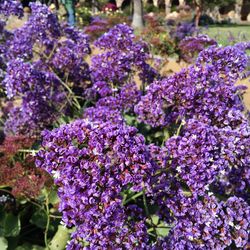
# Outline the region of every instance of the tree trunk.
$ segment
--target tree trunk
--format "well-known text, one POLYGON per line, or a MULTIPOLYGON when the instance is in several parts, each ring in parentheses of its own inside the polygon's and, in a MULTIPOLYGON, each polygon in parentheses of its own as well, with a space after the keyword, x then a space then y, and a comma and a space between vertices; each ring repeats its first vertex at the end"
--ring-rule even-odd
POLYGON ((195 25, 196 29, 199 25, 199 23, 201 15, 201 7, 200 6, 196 6, 196 10, 195 25))
POLYGON ((171 9, 171 0, 165 0, 165 11, 166 17, 169 13, 170 15, 171 9))
POLYGON ((141 29, 144 27, 143 16, 143 9, 142 0, 133 0, 133 18, 132 25, 134 28, 141 29))
POLYGON ((196 6, 195 11, 196 14, 195 19, 195 27, 198 28, 200 19, 202 12, 202 0, 194 0, 195 6, 196 6))
POLYGON ((90 1, 92 2, 92 13, 94 14, 98 12, 97 5, 97 1, 95 0, 90 1))
POLYGON ((153 5, 158 8, 159 7, 159 3, 158 0, 153 0, 153 5))
POLYGON ((125 0, 116 0, 116 4, 117 8, 121 8, 124 1, 125 0))
POLYGON ((235 7, 235 17, 236 21, 241 21, 241 11, 243 3, 243 0, 236 0, 235 7))
POLYGON ((184 0, 179 0, 179 6, 185 6, 186 5, 186 1, 184 0))

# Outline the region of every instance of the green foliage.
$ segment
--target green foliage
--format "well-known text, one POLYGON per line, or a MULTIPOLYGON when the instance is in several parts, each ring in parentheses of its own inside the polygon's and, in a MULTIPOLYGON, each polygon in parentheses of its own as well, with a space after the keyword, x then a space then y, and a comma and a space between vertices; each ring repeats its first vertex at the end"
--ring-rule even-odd
POLYGON ((9 213, 2 210, 0 213, 0 236, 9 237, 13 237, 17 236, 20 232, 21 226, 20 219, 18 215, 14 215, 13 213, 9 213))
POLYGON ((188 0, 186 1, 187 3, 192 5, 194 3, 198 5, 202 6, 202 7, 204 10, 209 9, 211 10, 215 8, 216 6, 220 8, 222 7, 229 6, 235 4, 236 1, 234 0, 188 0))
POLYGON ((152 4, 147 3, 149 4, 144 5, 144 12, 147 13, 153 12, 156 13, 160 11, 161 10, 152 4))
POLYGON ((51 190, 48 197, 49 199, 49 203, 53 205, 54 205, 58 204, 60 200, 59 199, 58 195, 57 194, 57 190, 51 190))
POLYGON ((8 246, 8 242, 4 237, 0 237, 0 249, 3 250, 7 250, 8 246))
POLYGON ((44 247, 43 247, 36 245, 28 244, 30 243, 26 243, 22 245, 17 247, 15 250, 45 250, 44 247))
POLYGON ((205 8, 213 9, 214 7, 219 6, 217 7, 222 7, 229 6, 235 4, 235 0, 202 0, 202 2, 205 8))
POLYGON ((244 25, 212 25, 214 26, 209 26, 209 28, 205 30, 202 31, 202 33, 206 34, 210 37, 216 39, 217 42, 223 46, 232 45, 238 42, 246 42, 250 40, 250 26, 244 25))
POLYGON ((84 6, 77 8, 76 11, 76 16, 79 24, 84 25, 84 26, 89 24, 91 20, 91 16, 92 16, 89 8, 83 7, 84 6))
POLYGON ((46 228, 47 220, 47 216, 44 210, 40 209, 42 210, 38 210, 32 214, 32 216, 30 220, 30 224, 31 223, 35 225, 39 228, 44 229, 46 228))
POLYGON ((58 229, 55 235, 51 241, 49 245, 50 250, 61 250, 65 249, 66 244, 69 239, 69 233, 70 233, 69 229, 66 228, 60 225, 59 224, 58 229))
POLYGON ((173 55, 176 51, 176 46, 175 42, 171 39, 165 26, 165 19, 163 18, 159 15, 160 16, 147 16, 145 17, 146 23, 146 25, 142 32, 139 35, 143 37, 143 40, 147 42, 149 46, 152 53, 152 54, 157 55, 173 55))

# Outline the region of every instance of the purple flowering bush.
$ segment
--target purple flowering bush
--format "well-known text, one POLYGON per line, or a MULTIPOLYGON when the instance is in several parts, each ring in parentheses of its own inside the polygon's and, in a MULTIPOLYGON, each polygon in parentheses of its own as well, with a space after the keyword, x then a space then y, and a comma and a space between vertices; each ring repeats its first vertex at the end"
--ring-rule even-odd
MULTIPOLYGON (((40 197, 31 200, 26 196, 26 204, 12 197, 11 186, 0 187, 0 203, 6 204, 0 210, 0 236, 10 241, 12 237, 18 237, 16 245, 22 245, 25 241, 21 229, 14 235, 2 228, 9 219, 9 200, 17 202, 11 216, 18 220, 16 224, 40 229, 38 235, 44 236, 43 246, 53 249, 81 250, 112 249, 167 249, 247 249, 250 225, 249 187, 250 183, 250 133, 249 114, 241 99, 246 87, 235 84, 247 73, 249 62, 249 43, 241 43, 233 46, 221 47, 206 37, 186 38, 187 49, 198 55, 193 64, 177 73, 163 77, 147 63, 150 56, 147 44, 141 40, 136 40, 132 29, 127 25, 119 23, 93 43, 98 54, 91 55, 88 37, 81 31, 59 23, 56 17, 43 4, 32 4, 32 15, 24 26, 11 32, 6 30, 3 22, 1 29, 1 87, 11 104, 3 108, 4 134, 32 138, 32 144, 23 149, 17 149, 8 163, 17 162, 21 164, 27 153, 35 154, 37 169, 46 171, 53 179, 54 187, 43 187, 40 197), (25 209, 34 214, 27 219, 22 217, 25 209)), ((3 4, 3 12, 7 12, 3 4)))
MULTIPOLYGON (((124 87, 117 86, 115 93, 107 87, 117 82, 108 75, 107 79, 105 72, 91 77, 104 77, 95 81, 94 87, 100 96, 94 107, 87 108, 83 119, 61 127, 50 132, 46 130, 43 134, 42 150, 37 154, 37 166, 54 175, 55 183, 59 186, 60 210, 63 214, 63 223, 68 227, 74 226, 75 230, 66 249, 225 249, 229 247, 241 249, 247 247, 249 228, 249 152, 249 121, 240 97, 245 87, 234 85, 247 68, 248 57, 245 51, 247 43, 231 47, 210 47, 200 53, 194 65, 174 75, 156 80, 147 86, 146 93, 134 96, 132 85, 126 93, 131 93, 130 98, 123 98, 124 87), (139 120, 126 120, 125 107, 134 108, 135 115, 131 110, 129 114, 139 120), (165 130, 165 137, 151 140, 149 136, 165 130), (150 133, 145 127, 151 126, 150 133)), ((117 48, 117 54, 122 46, 129 47, 129 39, 121 44, 115 28, 97 42, 104 48, 117 48), (108 34, 113 34, 111 42, 108 34)), ((125 78, 121 77, 118 84, 126 83, 125 78)))
POLYGON ((86 55, 90 53, 90 49, 87 36, 74 28, 66 27, 59 23, 55 15, 49 11, 45 5, 37 4, 31 4, 32 13, 27 22, 20 28, 14 30, 6 38, 6 31, 3 27, 2 32, 5 39, 1 48, 1 54, 4 71, 2 85, 9 99, 20 103, 18 107, 13 107, 8 113, 8 118, 5 124, 5 132, 9 134, 17 134, 22 135, 27 134, 38 136, 43 129, 53 125, 62 114, 67 113, 74 107, 79 108, 83 98, 83 94, 90 84, 90 79, 89 66, 84 59, 86 55))
POLYGON ((0 11, 1 15, 2 15, 7 18, 11 15, 16 15, 14 16, 22 17, 23 15, 23 10, 21 5, 20 2, 12 0, 6 1, 8 0, 1 0, 0 5, 0 11))
POLYGON ((67 227, 75 226, 76 230, 72 235, 72 239, 67 249, 81 249, 83 246, 78 239, 83 239, 87 241, 90 249, 99 248, 107 249, 112 248, 137 248, 146 245, 146 228, 144 224, 145 217, 141 214, 141 209, 135 205, 123 206, 124 201, 121 193, 127 191, 127 187, 130 186, 130 192, 138 192, 143 190, 143 186, 144 180, 152 168, 150 161, 150 156, 145 143, 143 136, 138 134, 136 128, 128 126, 124 124, 115 124, 111 122, 90 122, 86 120, 78 120, 71 124, 60 127, 52 132, 44 132, 43 137, 43 146, 47 150, 41 150, 37 156, 37 166, 45 169, 50 173, 55 176, 55 182, 59 187, 59 196, 62 201, 59 208, 63 215, 63 221, 67 227), (56 163, 59 158, 58 164, 51 164, 52 162, 56 163), (128 220, 128 216, 135 217, 128 220), (140 217, 135 216, 138 212, 140 217))
POLYGON ((207 47, 213 45, 217 45, 217 42, 213 39, 210 38, 206 35, 199 35, 195 37, 187 37, 181 40, 179 44, 179 48, 181 52, 181 58, 186 61, 186 62, 191 63, 195 60, 195 57, 196 55, 207 47))

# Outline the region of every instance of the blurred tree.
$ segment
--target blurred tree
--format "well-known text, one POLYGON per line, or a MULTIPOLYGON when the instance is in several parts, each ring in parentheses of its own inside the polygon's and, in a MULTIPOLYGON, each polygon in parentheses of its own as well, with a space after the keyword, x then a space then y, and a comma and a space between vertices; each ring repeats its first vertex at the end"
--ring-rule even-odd
MULTIPOLYGON (((222 7, 227 6, 231 4, 235 4, 236 1, 234 0, 187 0, 187 3, 190 3, 195 5, 195 10, 196 14, 195 19, 195 26, 198 27, 200 18, 201 17, 202 13, 208 9, 212 10, 216 7, 222 7)), ((236 0, 238 1, 240 0, 236 0)))
POLYGON ((143 14, 143 7, 142 0, 133 0, 133 17, 132 26, 135 28, 142 29, 144 27, 143 14))
POLYGON ((173 1, 169 0, 165 0, 165 9, 166 17, 171 11, 171 2, 173 1))
POLYGON ((92 13, 95 14, 98 10, 97 5, 98 7, 97 1, 95 0, 93 0, 91 1, 92 5, 92 13))
POLYGON ((158 8, 159 6, 159 1, 157 0, 153 0, 153 5, 158 8))

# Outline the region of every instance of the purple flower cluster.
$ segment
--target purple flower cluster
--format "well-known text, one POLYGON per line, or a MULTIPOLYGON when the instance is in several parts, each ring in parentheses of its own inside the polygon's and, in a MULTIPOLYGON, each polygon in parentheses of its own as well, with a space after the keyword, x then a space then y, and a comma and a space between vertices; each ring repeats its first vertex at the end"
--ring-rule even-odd
POLYGON ((200 65, 201 64, 208 70, 210 70, 213 77, 216 77, 216 73, 218 75, 217 78, 212 78, 215 80, 219 79, 223 79, 226 84, 235 84, 236 80, 238 80, 243 71, 245 70, 248 65, 249 58, 246 52, 247 49, 249 49, 250 43, 240 43, 233 46, 221 47, 211 46, 200 53, 197 59, 196 64, 200 65))
POLYGON ((175 27, 171 28, 170 32, 170 36, 174 39, 178 41, 180 41, 184 39, 184 38, 188 36, 192 36, 197 30, 194 23, 190 22, 181 22, 175 27))
POLYGON ((155 127, 168 125, 182 119, 186 119, 194 118, 211 125, 224 126, 226 125, 233 126, 244 107, 238 95, 246 88, 239 86, 234 86, 236 80, 240 78, 241 74, 247 66, 248 59, 246 53, 237 47, 215 47, 211 46, 200 53, 195 65, 185 69, 180 72, 159 81, 155 81, 149 86, 146 94, 141 100, 135 108, 135 112, 137 113, 140 120, 155 127))
POLYGON ((6 41, 10 38, 12 34, 8 31, 5 28, 6 24, 7 23, 1 20, 0 21, 0 75, 1 81, 4 76, 4 73, 6 69, 6 64, 7 60, 6 55, 8 50, 8 46, 6 45, 6 41))
POLYGON ((40 130, 52 124, 58 114, 57 110, 63 102, 65 98, 65 94, 60 84, 53 74, 39 70, 33 65, 29 63, 25 63, 22 59, 17 59, 9 62, 7 68, 6 75, 3 84, 6 90, 8 99, 14 97, 22 101, 21 102, 19 107, 15 107, 9 112, 8 119, 5 124, 5 132, 8 133, 32 135, 40 132, 40 130))
MULTIPOLYGON (((86 83, 90 81, 90 73, 88 64, 84 60, 85 56, 90 53, 90 50, 88 38, 85 34, 79 32, 73 31, 68 34, 68 39, 59 43, 56 48, 54 54, 51 58, 51 62, 52 66, 55 70, 62 78, 66 77, 68 81, 73 82, 77 86, 81 86, 85 89, 89 85, 86 83)), ((70 30, 65 30, 68 32, 70 30)))
POLYGON ((113 90, 104 82, 97 82, 95 85, 96 90, 102 98, 97 101, 94 107, 87 108, 84 113, 84 117, 88 119, 93 121, 97 120, 102 121, 112 121, 116 123, 121 122, 125 122, 122 115, 132 110, 135 104, 137 104, 140 99, 141 95, 141 91, 139 91, 135 83, 127 84, 123 86, 118 90, 113 90), (114 95, 109 95, 112 94, 114 95))
POLYGON ((249 125, 242 127, 242 126, 235 130, 226 129, 226 128, 222 130, 224 141, 228 141, 224 149, 224 153, 225 157, 230 164, 228 171, 219 172, 217 180, 213 184, 213 188, 216 193, 229 196, 232 195, 236 195, 245 199, 246 200, 250 199, 249 193, 250 185, 250 170, 249 166, 250 160, 249 156, 250 154, 250 150, 248 146, 250 142, 250 129, 249 125))
POLYGON ((91 18, 91 23, 88 25, 84 27, 84 32, 89 35, 91 40, 95 40, 96 39, 106 32, 109 28, 109 22, 105 19, 98 16, 91 18))
POLYGON ((19 17, 22 17, 23 15, 23 9, 21 4, 20 1, 10 0, 1 0, 0 3, 0 14, 6 16, 4 17, 9 17, 11 15, 15 15, 19 17))
POLYGON ((89 71, 83 59, 90 51, 88 37, 83 33, 74 28, 62 26, 57 19, 56 15, 50 12, 47 6, 36 3, 31 4, 32 13, 28 21, 20 28, 15 30, 12 38, 7 42, 8 50, 8 57, 12 59, 19 57, 26 59, 33 60, 39 56, 45 65, 53 68, 53 70, 60 70, 59 74, 65 71, 67 65, 67 74, 75 75, 78 82, 80 77, 89 79, 89 71))
MULTIPOLYGON (((202 35, 195 38, 186 38, 180 45, 187 52, 201 51, 194 65, 178 73, 162 79, 158 75, 147 63, 149 53, 146 43, 137 40, 129 26, 121 24, 116 26, 96 41, 95 46, 99 53, 93 57, 91 67, 86 63, 85 58, 90 52, 89 40, 85 34, 74 28, 61 25, 54 14, 43 4, 31 4, 32 14, 25 25, 11 33, 4 29, 5 23, 0 21, 0 59, 2 84, 8 97, 15 104, 8 112, 8 117, 5 123, 5 133, 37 135, 45 128, 51 129, 58 118, 77 106, 78 115, 83 112, 84 118, 50 131, 44 130, 42 148, 36 156, 36 164, 53 176, 61 200, 59 208, 63 215, 63 223, 70 228, 76 228, 66 249, 172 249, 205 249, 246 248, 249 226, 249 202, 250 170, 250 126, 240 96, 245 87, 234 85, 248 66, 249 58, 245 53, 249 46, 249 42, 226 47, 216 47, 213 41, 202 35), (164 139, 151 140, 151 135, 159 132, 165 135, 164 139), (160 227, 166 227, 169 231, 163 235, 159 233, 160 227), (133 121, 137 128, 126 125, 129 118, 133 121), (135 114, 140 121, 147 124, 137 124, 135 114), (87 98, 87 102, 78 103, 82 98, 87 98), (144 87, 150 83, 143 97, 144 87), (138 86, 138 75, 142 84, 138 86), (213 45, 205 49, 207 45, 213 45)), ((20 15, 19 9, 9 1, 2 1, 0 5, 0 13, 4 15, 15 14, 20 15)), ((188 26, 179 27, 180 35, 193 30, 188 26)))
MULTIPOLYGON (((179 167, 174 168, 177 158, 178 151, 169 152, 168 149, 151 146, 151 155, 158 163, 159 168, 155 171, 151 179, 150 189, 147 194, 150 199, 152 204, 157 205, 158 209, 157 214, 161 220, 172 227, 167 237, 158 239, 150 249, 158 250, 163 249, 224 249, 230 246, 234 245, 238 248, 243 248, 247 246, 248 238, 248 232, 250 228, 249 216, 250 208, 248 204, 241 198, 232 195, 226 202, 218 200, 214 195, 207 187, 205 192, 197 192, 197 186, 193 185, 195 181, 191 182, 186 181, 188 185, 184 185, 183 180, 180 178, 182 174, 183 168, 179 167)), ((205 180, 209 176, 209 170, 205 169, 205 174, 199 173, 199 169, 190 169, 189 173, 193 175, 189 178, 195 178, 198 183, 202 182, 205 187, 205 180), (201 178, 198 181, 197 177, 201 178)), ((189 154, 185 160, 191 166, 193 160, 197 167, 200 161, 199 155, 193 155, 189 154)), ((179 143, 180 158, 182 154, 182 143, 179 143)), ((185 163, 180 160, 179 164, 185 163)))
MULTIPOLYGON (((238 168, 235 165, 241 152, 235 149, 236 153, 232 149, 229 155, 230 146, 226 145, 221 145, 207 142, 207 148, 199 145, 197 142, 203 144, 202 136, 213 139, 214 143, 217 139, 215 135, 206 134, 200 130, 196 132, 195 121, 186 126, 190 129, 189 133, 186 131, 182 137, 174 137, 167 141, 166 149, 150 145, 150 150, 152 158, 158 163, 158 168, 154 171, 150 181, 150 188, 147 194, 150 199, 152 204, 157 205, 158 209, 157 214, 161 220, 172 227, 167 237, 158 239, 150 249, 158 250, 163 249, 224 249, 230 246, 234 245, 238 248, 243 249, 247 246, 248 234, 250 227, 249 217, 250 209, 249 205, 241 198, 232 195, 226 202, 218 200, 209 189, 208 183, 212 181, 207 178, 217 178, 215 172, 224 175, 223 171, 226 172, 223 165, 219 165, 224 161, 228 168, 238 168), (180 139, 177 149, 173 147, 173 140, 180 139), (192 132, 193 138, 189 141, 187 134, 191 136, 192 132), (184 148, 189 143, 189 152, 184 148), (202 150, 197 154, 194 152, 198 149, 202 150), (215 159, 209 158, 213 155, 215 159)), ((246 163, 245 168, 249 168, 249 163, 246 163)), ((230 136, 226 133, 223 137, 230 136)), ((202 125, 204 128, 209 126, 202 125)))
POLYGON ((181 56, 185 61, 190 63, 194 61, 196 55, 207 47, 213 45, 217 45, 217 42, 213 39, 210 38, 206 35, 199 35, 195 37, 186 37, 182 40, 181 40, 179 44, 179 48, 181 52, 181 56))
POLYGON ((177 220, 167 239, 159 244, 169 249, 224 249, 230 246, 234 243, 237 248, 242 248, 247 245, 248 238, 249 222, 250 210, 248 205, 242 198, 232 197, 225 202, 220 202, 212 195, 208 196, 204 196, 202 200, 195 199, 191 197, 183 197, 180 203, 175 203, 172 210, 175 215, 177 220))
MULTIPOLYGON (((250 126, 244 129, 245 130, 238 131, 227 128, 220 129, 217 127, 213 127, 195 120, 189 120, 182 132, 181 136, 173 137, 166 141, 166 151, 168 152, 169 162, 171 158, 171 163, 169 167, 174 173, 179 178, 186 183, 193 194, 203 195, 208 190, 210 184, 216 181, 225 185, 225 179, 234 172, 240 169, 241 175, 237 174, 238 182, 238 186, 241 186, 241 191, 244 192, 244 190, 250 183, 246 178, 250 173, 248 168, 250 151, 247 146, 250 142, 249 131, 250 126)), ((229 180, 226 185, 234 185, 229 180)), ((233 189, 229 193, 234 194, 233 189)))
POLYGON ((145 62, 149 57, 148 47, 144 42, 140 41, 135 41, 135 36, 134 36, 132 28, 123 24, 119 24, 106 33, 95 42, 95 46, 100 49, 104 52, 92 57, 91 73, 93 82, 101 81, 105 81, 112 86, 119 86, 134 80, 135 75, 136 71, 138 73, 143 84, 150 83, 157 75, 153 68, 152 68, 145 62))
POLYGON ((3 83, 8 98, 16 99, 20 105, 12 109, 8 115, 8 119, 5 125, 5 131, 11 133, 37 135, 43 129, 47 127, 52 127, 59 114, 66 111, 68 107, 76 105, 79 110, 80 106, 76 99, 72 100, 74 93, 82 97, 86 88, 89 88, 90 82, 90 73, 88 64, 84 60, 85 56, 90 53, 90 49, 88 37, 77 29, 61 25, 54 14, 50 12, 47 6, 37 3, 31 4, 32 13, 29 19, 21 28, 14 30, 13 34, 8 36, 3 27, 2 37, 4 41, 0 49, 3 66, 5 76, 3 83))
POLYGON ((59 196, 61 200, 60 209, 63 214, 63 221, 68 227, 75 226, 76 230, 73 234, 68 249, 83 249, 81 239, 87 242, 85 249, 143 249, 148 239, 143 219, 135 216, 139 208, 129 206, 125 208, 122 204, 122 199, 121 192, 125 190, 129 187, 134 191, 140 191, 143 189, 145 178, 152 167, 149 158, 149 154, 142 135, 138 135, 136 129, 122 124, 115 125, 109 122, 96 122, 92 123, 85 120, 78 120, 73 123, 61 127, 50 132, 48 131, 43 132, 43 149, 38 153, 36 162, 37 166, 44 169, 54 176, 55 182, 59 187, 59 196), (134 218, 130 220, 128 218, 134 218))
POLYGON ((124 122, 124 120, 122 116, 122 111, 119 100, 116 97, 110 96, 101 99, 96 103, 95 107, 90 107, 85 109, 84 114, 84 118, 85 118, 91 121, 101 121, 105 122, 110 121, 115 123, 124 122))
POLYGON ((47 6, 37 3, 32 3, 31 6, 32 13, 28 20, 21 28, 14 30, 13 34, 13 38, 8 43, 9 50, 8 48, 9 57, 12 58, 20 57, 24 58, 31 59, 34 53, 33 48, 36 43, 36 53, 41 53, 44 47, 47 49, 52 49, 55 41, 60 37, 61 33, 60 25, 55 15, 48 10, 47 6))
POLYGON ((153 170, 147 195, 150 202, 158 208, 156 213, 162 221, 172 228, 166 238, 158 238, 152 246, 153 249, 223 249, 234 246, 244 249, 247 245, 249 227, 249 205, 244 201, 249 201, 250 172, 249 165, 250 156, 249 145, 249 134, 250 128, 248 119, 244 114, 244 106, 238 96, 245 87, 233 86, 247 67, 248 58, 245 52, 248 46, 247 44, 240 44, 233 47, 219 48, 212 46, 200 53, 195 65, 183 70, 179 73, 159 81, 153 82, 147 89, 147 93, 135 107, 135 111, 138 115, 140 120, 154 127, 169 128, 170 138, 165 141, 165 146, 159 147, 155 145, 150 145, 151 156, 158 166, 153 170), (218 194, 228 199, 225 203, 213 195, 218 194))

